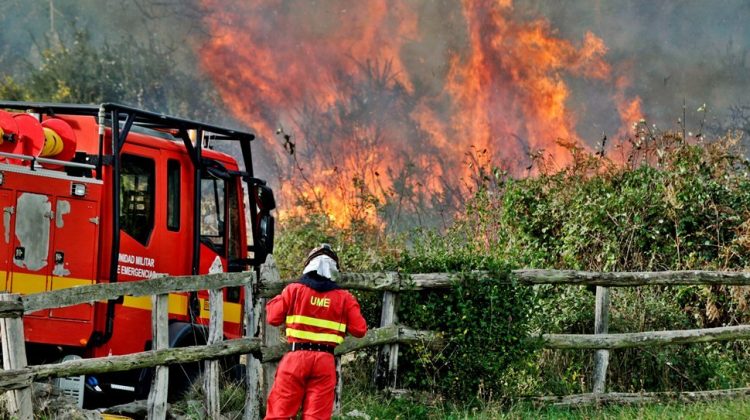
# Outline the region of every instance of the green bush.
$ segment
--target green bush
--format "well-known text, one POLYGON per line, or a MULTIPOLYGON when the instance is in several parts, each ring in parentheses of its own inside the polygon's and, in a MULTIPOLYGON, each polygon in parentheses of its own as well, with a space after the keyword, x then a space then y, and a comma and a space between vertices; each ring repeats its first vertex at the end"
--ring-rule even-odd
POLYGON ((531 312, 530 289, 514 283, 507 268, 493 267, 487 277, 469 273, 457 273, 453 288, 444 292, 422 292, 402 293, 399 315, 400 322, 406 325, 441 332, 443 340, 439 348, 435 350, 426 345, 405 346, 399 364, 400 382, 408 388, 426 389, 454 399, 468 401, 475 397, 482 399, 501 398, 513 393, 515 385, 510 379, 511 372, 525 364, 533 350, 525 341, 528 334, 528 320, 531 312))

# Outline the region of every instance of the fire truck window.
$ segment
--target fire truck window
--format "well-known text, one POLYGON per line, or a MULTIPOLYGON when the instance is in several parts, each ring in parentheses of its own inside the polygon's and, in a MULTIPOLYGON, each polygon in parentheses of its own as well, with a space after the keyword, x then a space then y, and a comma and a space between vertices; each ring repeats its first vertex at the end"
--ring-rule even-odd
POLYGON ((169 159, 167 167, 167 228, 171 231, 180 231, 180 183, 181 167, 178 161, 169 159))
POLYGON ((154 211, 153 206, 154 196, 155 162, 151 159, 134 155, 122 154, 121 159, 120 218, 121 229, 145 246, 154 227, 154 211))
POLYGON ((217 253, 224 255, 224 247, 225 225, 224 217, 225 213, 225 181, 206 174, 206 178, 201 179, 201 240, 205 243, 213 247, 217 253))

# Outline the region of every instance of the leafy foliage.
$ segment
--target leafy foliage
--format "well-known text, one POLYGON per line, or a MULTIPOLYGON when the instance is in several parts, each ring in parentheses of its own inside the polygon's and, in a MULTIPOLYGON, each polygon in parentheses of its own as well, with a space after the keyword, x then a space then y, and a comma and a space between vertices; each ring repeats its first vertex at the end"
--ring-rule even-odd
POLYGON ((119 102, 134 106, 192 118, 197 117, 206 120, 218 120, 221 116, 221 101, 209 83, 203 81, 188 71, 176 65, 170 51, 154 41, 143 43, 131 38, 121 40, 112 44, 95 45, 86 31, 77 31, 70 43, 43 51, 40 66, 30 66, 22 77, 12 78, 8 74, 0 83, 0 97, 12 100, 26 100, 92 104, 104 102, 119 102))
POLYGON ((464 400, 475 396, 483 400, 507 395, 510 387, 509 376, 513 369, 526 362, 532 350, 525 342, 528 332, 530 289, 512 283, 507 269, 496 267, 488 278, 484 278, 468 273, 459 274, 452 289, 444 293, 427 292, 402 294, 400 320, 405 324, 442 332, 444 336, 444 345, 437 351, 432 351, 421 345, 411 346, 404 350, 405 360, 399 367, 402 383, 408 387, 434 391, 446 396, 464 400))

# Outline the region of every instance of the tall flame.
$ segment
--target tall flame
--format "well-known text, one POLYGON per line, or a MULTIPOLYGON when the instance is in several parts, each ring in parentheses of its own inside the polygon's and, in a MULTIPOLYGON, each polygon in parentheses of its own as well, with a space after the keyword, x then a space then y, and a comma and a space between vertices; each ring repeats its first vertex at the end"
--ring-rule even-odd
POLYGON ((202 65, 214 79, 225 102, 236 117, 255 129, 274 152, 286 215, 318 208, 343 224, 352 219, 380 223, 432 209, 455 208, 475 184, 476 163, 492 163, 517 174, 525 174, 534 152, 550 156, 560 168, 572 161, 569 153, 559 140, 586 148, 576 129, 578 118, 571 108, 570 78, 596 81, 609 95, 625 126, 640 114, 640 100, 627 97, 628 80, 621 76, 613 78, 611 65, 604 59, 607 49, 603 41, 590 31, 577 43, 561 38, 544 18, 518 19, 510 0, 464 0, 461 7, 390 0, 376 0, 354 3, 343 0, 315 3, 280 0, 249 2, 238 0, 204 0, 204 7, 210 12, 205 22, 211 36, 201 49, 202 65), (425 13, 445 19, 445 27, 425 18, 425 13))

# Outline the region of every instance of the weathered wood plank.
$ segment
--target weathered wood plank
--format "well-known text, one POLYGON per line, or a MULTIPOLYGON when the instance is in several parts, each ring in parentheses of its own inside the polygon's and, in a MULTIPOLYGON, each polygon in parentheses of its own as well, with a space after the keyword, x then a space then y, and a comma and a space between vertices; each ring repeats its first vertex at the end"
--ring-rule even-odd
MULTIPOLYGON (((22 369, 26 367, 27 363, 25 348, 24 331, 23 322, 21 318, 5 318, 0 320, 0 331, 2 346, 3 365, 4 369, 22 369)), ((10 391, 6 394, 7 408, 9 413, 12 417, 24 420, 30 420, 33 418, 32 395, 31 387, 24 387, 10 391)), ((11 302, 17 302, 20 296, 16 294, 1 294, 0 301, 11 302)))
POLYGON ((27 314, 38 310, 68 306, 82 303, 105 300, 116 299, 122 296, 147 296, 161 294, 213 289, 250 284, 254 276, 254 272, 243 272, 239 273, 220 273, 197 276, 166 276, 142 281, 106 283, 62 289, 53 291, 26 295, 21 298, 24 309, 27 314))
MULTIPOLYGON (((260 396, 262 369, 260 360, 251 354, 246 354, 246 396, 243 417, 244 420, 259 420, 261 417, 261 400, 260 396)), ((258 319, 260 319, 260 309, 259 300, 254 296, 253 285, 244 287, 245 292, 244 301, 245 315, 244 319, 245 331, 245 337, 255 337, 259 330, 258 319)))
POLYGON ((657 331, 633 333, 607 334, 544 334, 539 337, 530 337, 531 340, 541 340, 542 347, 560 349, 615 349, 641 347, 651 347, 678 344, 733 340, 750 339, 750 325, 735 326, 701 329, 665 331, 657 331))
MULTIPOLYGON (((240 273, 222 273, 200 276, 189 276, 167 277, 136 282, 123 282, 86 286, 28 295, 21 298, 26 313, 42 309, 67 306, 94 301, 115 299, 123 295, 142 296, 166 293, 211 289, 249 284, 252 272, 240 273)), ((694 285, 705 284, 750 285, 750 272, 676 271, 652 272, 594 272, 563 270, 514 270, 513 273, 521 283, 529 285, 546 284, 595 285, 617 287, 653 285, 694 285)), ((427 273, 413 274, 403 279, 396 272, 377 272, 373 273, 341 273, 338 280, 342 287, 355 290, 392 291, 438 289, 451 287, 456 278, 456 273, 427 273)), ((278 294, 289 281, 267 279, 259 284, 259 297, 270 297, 278 294)), ((0 316, 12 316, 18 312, 18 304, 0 304, 0 316)), ((489 274, 478 271, 473 274, 489 274)))
MULTIPOLYGON (((220 368, 218 360, 208 360, 205 362, 204 383, 205 405, 208 418, 217 419, 220 417, 220 387, 219 380, 220 368)), ((209 291, 209 307, 210 311, 209 328, 209 333, 207 341, 208 345, 219 343, 223 340, 223 294, 221 290, 213 289, 209 291)))
MULTIPOLYGON (((27 367, 35 380, 57 377, 75 376, 83 374, 115 372, 161 365, 195 362, 205 359, 215 359, 225 356, 247 353, 260 354, 261 344, 258 339, 250 338, 239 338, 203 346, 193 346, 160 350, 151 350, 134 354, 75 360, 52 364, 36 365, 27 367)), ((6 372, 0 372, 0 383, 7 377, 13 375, 6 372)))
MULTIPOLYGON (((450 288, 457 279, 457 273, 417 273, 403 276, 396 272, 345 273, 338 273, 336 280, 343 289, 353 290, 393 292, 419 290, 450 288)), ((296 280, 275 280, 263 279, 259 288, 259 296, 264 297, 271 297, 280 293, 284 286, 296 280)), ((471 271, 472 274, 483 276, 490 274, 482 271, 471 271)))
MULTIPOLYGON (((702 271, 624 272, 597 272, 566 270, 523 269, 511 271, 521 284, 530 285, 550 284, 589 285, 612 287, 646 286, 651 285, 711 285, 715 284, 732 285, 750 285, 750 272, 702 271)), ((394 292, 412 290, 443 289, 451 287, 457 279, 457 273, 420 273, 403 276, 395 272, 374 272, 370 273, 341 273, 336 281, 345 289, 376 291, 389 291, 394 292)), ((259 289, 261 297, 272 297, 279 293, 291 280, 273 282, 263 281, 259 289)), ((472 275, 491 276, 491 273, 483 271, 471 271, 472 275)))
MULTIPOLYGON (((400 291, 400 282, 398 273, 392 272, 374 272, 372 273, 339 273, 335 280, 342 288, 350 290, 393 291, 400 291)), ((265 298, 272 297, 280 293, 283 287, 297 280, 282 280, 278 278, 267 277, 262 279, 259 288, 259 296, 265 298)))
MULTIPOLYGON (((412 274, 407 277, 402 279, 400 291, 413 290, 442 289, 452 288, 456 281, 460 281, 460 273, 418 273, 416 274, 412 274)), ((467 274, 474 276, 479 276, 480 280, 487 278, 490 274, 484 271, 472 271, 467 274)))
MULTIPOLYGON (((148 398, 148 420, 165 419, 167 414, 167 401, 169 369, 167 366, 157 366, 154 370, 154 374, 148 398)), ((153 348, 156 350, 161 350, 169 347, 168 315, 168 294, 152 295, 152 320, 153 348)))
MULTIPOLYGON (((442 338, 440 334, 433 331, 415 330, 405 326, 397 325, 392 325, 384 328, 380 328, 370 329, 363 338, 357 338, 349 336, 345 338, 344 342, 336 347, 335 352, 337 356, 356 351, 366 348, 385 344, 402 343, 400 344, 421 343, 426 343, 431 347, 439 347, 442 343, 442 338)), ((279 344, 262 348, 262 361, 265 363, 280 360, 287 350, 286 344, 279 344)))
POLYGON ((388 290, 392 291, 396 291, 400 290, 400 277, 398 273, 394 272, 375 272, 371 273, 339 273, 334 279, 340 286, 347 289, 362 290, 384 291, 388 290))
POLYGON ((706 391, 672 392, 617 393, 600 393, 580 394, 561 396, 545 396, 532 398, 536 404, 550 405, 549 404, 560 407, 573 407, 591 405, 595 405, 618 404, 618 405, 652 403, 675 401, 690 402, 703 401, 726 398, 746 397, 750 396, 750 388, 737 388, 733 389, 713 390, 706 391))
MULTIPOLYGON (((265 309, 266 299, 260 299, 261 313, 261 330, 260 335, 264 347, 273 346, 281 346, 286 348, 286 340, 280 332, 279 328, 272 326, 267 323, 267 315, 265 309)), ((267 399, 273 385, 278 364, 277 359, 268 363, 263 359, 262 370, 262 384, 261 393, 263 406, 267 406, 267 399)), ((261 284, 277 284, 281 283, 280 274, 276 265, 273 255, 268 255, 265 262, 261 267, 260 280, 261 284)))
POLYGON ((26 387, 31 386, 34 380, 34 376, 28 367, 21 369, 5 369, 0 372, 0 391, 5 391, 23 388, 26 387))
MULTIPOLYGON (((609 288, 598 286, 596 288, 595 319, 594 334, 606 334, 608 331, 609 318, 610 296, 609 288)), ((609 359, 609 350, 597 349, 594 358, 593 387, 593 393, 601 393, 605 392, 606 386, 606 376, 609 359)))
POLYGON ((750 272, 704 271, 695 270, 691 271, 634 272, 597 272, 566 270, 550 270, 530 269, 528 270, 514 270, 513 273, 521 283, 529 285, 544 284, 594 285, 598 286, 621 287, 655 285, 750 285, 750 272))
POLYGON ((21 369, 10 369, 0 371, 0 392, 29 386, 31 382, 51 378, 73 376, 85 374, 114 372, 165 365, 195 362, 207 359, 214 359, 231 355, 253 353, 259 358, 261 353, 261 343, 259 339, 253 338, 240 338, 220 342, 212 345, 200 346, 193 346, 160 350, 152 350, 134 354, 96 358, 71 360, 59 363, 27 366, 21 369))
POLYGON ((341 405, 343 390, 343 379, 341 361, 339 356, 335 356, 336 385, 335 387, 333 407, 332 414, 335 416, 341 416, 341 405))
MULTIPOLYGON (((381 389, 386 388, 396 388, 398 355, 398 343, 383 345, 379 350, 376 367, 373 379, 376 387, 381 389)), ((398 321, 397 309, 398 311, 398 294, 386 291, 383 295, 380 326, 381 328, 396 324, 398 321)))
POLYGON ((0 301, 0 318, 17 318, 22 316, 24 308, 23 303, 19 295, 13 295, 17 297, 13 300, 5 301, 0 301))

